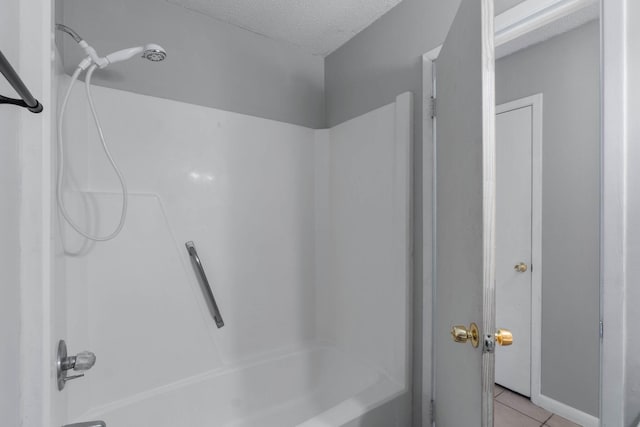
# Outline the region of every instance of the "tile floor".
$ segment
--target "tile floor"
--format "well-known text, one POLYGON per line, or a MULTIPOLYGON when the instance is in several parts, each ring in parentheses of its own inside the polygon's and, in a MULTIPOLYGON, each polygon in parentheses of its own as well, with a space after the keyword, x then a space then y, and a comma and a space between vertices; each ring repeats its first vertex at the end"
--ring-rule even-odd
POLYGON ((494 409, 494 427, 582 427, 564 418, 563 418, 535 405, 527 398, 523 396, 495 384, 494 409))

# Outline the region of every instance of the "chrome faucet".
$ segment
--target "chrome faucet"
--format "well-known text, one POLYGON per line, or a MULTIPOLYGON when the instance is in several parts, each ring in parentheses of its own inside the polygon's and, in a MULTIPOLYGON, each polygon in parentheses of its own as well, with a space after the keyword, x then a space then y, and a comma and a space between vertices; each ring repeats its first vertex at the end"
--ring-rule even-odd
POLYGON ((82 422, 65 425, 61 427, 106 427, 106 423, 103 421, 90 421, 88 422, 82 422))
POLYGON ((73 379, 79 378, 84 376, 84 372, 90 369, 95 365, 96 357, 94 353, 88 351, 84 351, 74 356, 68 356, 66 344, 64 340, 59 340, 56 365, 57 375, 58 389, 61 390, 65 387, 66 382, 73 379), (81 372, 81 373, 69 376, 66 372, 72 370, 81 372))

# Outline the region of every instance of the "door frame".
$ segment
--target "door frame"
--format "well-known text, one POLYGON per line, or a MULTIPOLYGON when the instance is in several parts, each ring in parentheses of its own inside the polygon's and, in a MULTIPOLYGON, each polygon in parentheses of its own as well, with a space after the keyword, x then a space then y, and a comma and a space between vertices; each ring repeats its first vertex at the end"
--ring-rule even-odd
MULTIPOLYGON (((495 20, 495 35, 496 60, 502 57, 578 27, 602 15, 601 8, 602 0, 526 0, 497 16, 495 20)), ((436 130, 433 118, 436 107, 433 101, 436 97, 435 78, 435 62, 443 46, 439 45, 422 55, 422 108, 423 112, 422 153, 423 174, 422 179, 423 263, 423 275, 422 279, 423 293, 422 303, 424 312, 433 314, 434 270, 433 257, 435 253, 435 205, 434 201, 436 168, 435 161, 435 134, 436 130)), ((423 363, 421 409, 423 425, 431 425, 433 421, 434 403, 434 388, 433 333, 434 323, 431 315, 425 315, 423 319, 422 344, 422 365, 423 363)), ((604 379, 601 383, 600 398, 603 402, 604 379)), ((532 399, 534 386, 532 383, 532 399)))
POLYGON ((628 162, 639 160, 629 156, 627 146, 635 135, 630 133, 629 114, 634 111, 628 100, 629 84, 627 74, 631 67, 628 60, 628 40, 635 35, 629 33, 628 25, 638 13, 635 9, 630 11, 627 1, 601 1, 601 136, 602 140, 601 193, 601 302, 601 360, 600 385, 601 389, 600 414, 603 426, 625 426, 626 406, 630 399, 626 392, 626 378, 638 372, 628 372, 625 343, 630 338, 626 329, 630 324, 624 308, 638 300, 628 301, 630 290, 636 282, 627 275, 627 262, 633 255, 627 239, 630 231, 629 225, 637 225, 638 221, 628 217, 631 212, 627 204, 630 197, 638 197, 638 190, 633 190, 627 168, 628 162))
POLYGON ((540 93, 501 104, 496 107, 496 115, 527 107, 532 107, 532 118, 531 160, 532 164, 531 175, 531 256, 532 269, 531 274, 531 337, 530 374, 531 398, 532 402, 547 409, 549 404, 548 399, 541 394, 541 358, 542 282, 542 188, 543 107, 543 94, 540 93))

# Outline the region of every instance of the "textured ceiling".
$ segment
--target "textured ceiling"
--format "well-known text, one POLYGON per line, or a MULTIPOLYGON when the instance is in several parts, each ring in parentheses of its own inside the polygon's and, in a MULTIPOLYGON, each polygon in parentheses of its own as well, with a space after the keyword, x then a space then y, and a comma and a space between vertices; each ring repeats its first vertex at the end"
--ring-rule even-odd
MULTIPOLYGON (((166 0, 169 2, 229 23, 270 38, 288 42, 298 46, 315 55, 327 55, 339 47, 399 3, 402 0, 166 0)), ((525 0, 495 0, 495 10, 497 15, 525 0)))
POLYGON ((350 39, 400 2, 402 0, 166 0, 169 2, 235 25, 270 38, 289 42, 299 46, 311 53, 318 55, 327 55, 350 39))

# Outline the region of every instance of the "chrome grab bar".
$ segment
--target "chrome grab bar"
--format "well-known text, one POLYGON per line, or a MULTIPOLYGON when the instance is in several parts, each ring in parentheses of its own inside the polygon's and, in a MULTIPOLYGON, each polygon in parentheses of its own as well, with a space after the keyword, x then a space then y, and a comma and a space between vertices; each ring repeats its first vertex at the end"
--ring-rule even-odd
POLYGON ((187 241, 185 245, 190 256, 197 270, 201 284, 205 291, 205 295, 208 301, 208 304, 213 311, 213 316, 217 327, 220 328, 224 326, 224 322, 207 278, 193 241, 187 241))

